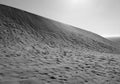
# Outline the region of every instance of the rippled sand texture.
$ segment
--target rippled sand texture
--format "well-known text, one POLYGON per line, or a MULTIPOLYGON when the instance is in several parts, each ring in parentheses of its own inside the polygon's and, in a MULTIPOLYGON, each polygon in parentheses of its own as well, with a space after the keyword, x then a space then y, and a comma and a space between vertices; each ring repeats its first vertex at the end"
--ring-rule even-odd
POLYGON ((39 16, 21 10, 6 6, 2 5, 0 5, 0 84, 120 84, 120 49, 117 45, 110 41, 96 34, 65 24, 55 21, 39 16))

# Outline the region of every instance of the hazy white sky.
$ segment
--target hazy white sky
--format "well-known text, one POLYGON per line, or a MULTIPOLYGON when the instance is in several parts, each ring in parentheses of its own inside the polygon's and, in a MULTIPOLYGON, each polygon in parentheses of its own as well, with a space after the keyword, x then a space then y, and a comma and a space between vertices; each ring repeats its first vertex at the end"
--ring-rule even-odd
POLYGON ((83 29, 91 31, 105 37, 118 36, 120 36, 120 0, 0 0, 1 5, 2 4, 5 4, 11 6, 25 10, 39 15, 43 16, 59 21, 75 26, 83 29))

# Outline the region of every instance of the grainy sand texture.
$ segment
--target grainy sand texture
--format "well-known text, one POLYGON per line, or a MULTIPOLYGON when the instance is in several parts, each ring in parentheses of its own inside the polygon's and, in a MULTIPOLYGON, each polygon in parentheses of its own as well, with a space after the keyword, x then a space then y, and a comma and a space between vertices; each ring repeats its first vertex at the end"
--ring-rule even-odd
POLYGON ((0 5, 0 84, 120 84, 120 50, 119 46, 115 43, 104 38, 98 35, 88 31, 83 30, 79 28, 73 27, 73 26, 58 22, 44 17, 29 13, 28 12, 11 7, 3 5, 0 5))

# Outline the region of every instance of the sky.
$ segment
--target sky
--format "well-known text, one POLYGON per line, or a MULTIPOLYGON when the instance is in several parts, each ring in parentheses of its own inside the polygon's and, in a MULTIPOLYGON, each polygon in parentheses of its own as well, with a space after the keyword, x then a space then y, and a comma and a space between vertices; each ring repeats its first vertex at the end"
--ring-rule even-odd
POLYGON ((55 20, 68 24, 84 29, 95 33, 100 35, 104 37, 120 37, 120 0, 0 0, 0 4, 8 5, 14 7, 25 10, 32 13, 39 15, 55 20))

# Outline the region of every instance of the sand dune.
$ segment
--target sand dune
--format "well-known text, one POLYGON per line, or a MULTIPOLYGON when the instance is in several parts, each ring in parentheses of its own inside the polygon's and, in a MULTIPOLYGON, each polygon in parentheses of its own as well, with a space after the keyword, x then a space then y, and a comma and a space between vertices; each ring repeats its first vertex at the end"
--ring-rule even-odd
POLYGON ((91 32, 79 28, 73 27, 73 26, 56 21, 40 16, 33 14, 27 12, 22 10, 7 6, 3 5, 0 5, 0 84, 119 84, 120 82, 119 80, 120 76, 119 77, 120 71, 120 48, 114 42, 107 40, 107 39, 100 36, 91 32))
POLYGON ((120 44, 120 37, 109 37, 108 39, 119 44, 120 44))

